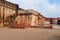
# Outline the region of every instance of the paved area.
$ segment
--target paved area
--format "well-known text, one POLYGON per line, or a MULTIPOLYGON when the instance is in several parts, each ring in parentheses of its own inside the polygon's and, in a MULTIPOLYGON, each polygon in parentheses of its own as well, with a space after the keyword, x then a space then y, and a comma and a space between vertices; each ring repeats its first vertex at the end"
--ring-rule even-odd
POLYGON ((16 29, 18 28, 12 28, 4 27, 2 28, 1 26, 0 31, 0 40, 60 40, 58 36, 60 35, 60 30, 52 29, 47 29, 35 28, 31 28, 19 29, 20 28, 16 29))
POLYGON ((56 29, 60 29, 60 25, 53 25, 53 28, 56 29))

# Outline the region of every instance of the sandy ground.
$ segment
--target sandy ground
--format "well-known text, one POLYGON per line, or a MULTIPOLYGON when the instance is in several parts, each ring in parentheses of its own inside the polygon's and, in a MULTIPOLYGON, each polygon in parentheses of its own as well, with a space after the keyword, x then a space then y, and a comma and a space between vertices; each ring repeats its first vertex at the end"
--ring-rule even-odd
POLYGON ((60 40, 58 37, 60 34, 60 30, 54 29, 46 29, 36 28, 32 28, 20 29, 12 28, 2 27, 4 28, 0 28, 0 40, 60 40))

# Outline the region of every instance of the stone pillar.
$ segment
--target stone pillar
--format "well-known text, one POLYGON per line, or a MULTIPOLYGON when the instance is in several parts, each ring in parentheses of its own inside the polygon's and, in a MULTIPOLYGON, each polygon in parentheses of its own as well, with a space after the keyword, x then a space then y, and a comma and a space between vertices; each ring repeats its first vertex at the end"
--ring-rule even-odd
POLYGON ((31 26, 35 26, 35 17, 36 19, 35 15, 31 15, 32 19, 31 20, 31 26))
POLYGON ((36 22, 37 27, 38 25, 38 16, 36 16, 36 21, 35 19, 36 22))
POLYGON ((25 19, 27 19, 26 15, 22 15, 22 27, 26 27, 27 20, 25 19))

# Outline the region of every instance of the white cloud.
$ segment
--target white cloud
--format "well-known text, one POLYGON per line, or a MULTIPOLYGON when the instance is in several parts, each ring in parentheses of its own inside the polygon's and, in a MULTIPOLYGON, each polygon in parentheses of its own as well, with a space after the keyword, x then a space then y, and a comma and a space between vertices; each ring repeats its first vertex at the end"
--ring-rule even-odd
POLYGON ((13 2, 19 4, 21 8, 28 9, 34 9, 40 11, 38 12, 42 12, 40 13, 47 17, 60 17, 60 10, 59 12, 60 8, 60 4, 58 5, 54 4, 50 4, 49 1, 50 0, 19 0, 21 1, 17 0, 9 0, 7 1, 13 2))

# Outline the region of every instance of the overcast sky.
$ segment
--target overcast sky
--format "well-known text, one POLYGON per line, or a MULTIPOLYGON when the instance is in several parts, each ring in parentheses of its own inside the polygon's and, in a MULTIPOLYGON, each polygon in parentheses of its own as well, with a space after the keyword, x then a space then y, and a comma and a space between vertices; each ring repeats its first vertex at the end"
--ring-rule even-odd
POLYGON ((19 4, 20 9, 21 8, 28 9, 33 9, 40 12, 40 13, 46 17, 60 17, 60 0, 6 0, 13 3, 19 4))

